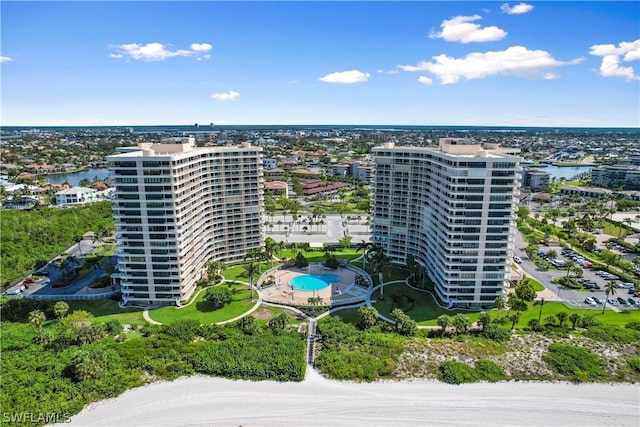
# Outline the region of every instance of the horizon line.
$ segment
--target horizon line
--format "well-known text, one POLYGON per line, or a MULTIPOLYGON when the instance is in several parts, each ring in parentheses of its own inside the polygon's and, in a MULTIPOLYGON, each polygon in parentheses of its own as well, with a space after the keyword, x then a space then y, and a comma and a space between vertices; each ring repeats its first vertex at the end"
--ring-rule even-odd
POLYGON ((550 125, 481 125, 423 124, 338 124, 334 123, 330 124, 292 124, 294 123, 264 124, 257 123, 251 124, 238 124, 228 123, 222 124, 208 123, 195 123, 193 124, 102 124, 98 125, 94 124, 66 124, 62 125, 48 124, 28 124, 12 125, 6 124, 0 125, 0 130, 7 128, 32 128, 36 127, 47 128, 68 128, 81 127, 88 128, 111 127, 195 127, 210 128, 231 126, 252 127, 307 127, 311 128, 316 127, 395 127, 401 128, 406 127, 444 127, 467 128, 543 128, 566 129, 629 129, 640 130, 640 126, 602 126, 594 125, 590 126, 550 125))

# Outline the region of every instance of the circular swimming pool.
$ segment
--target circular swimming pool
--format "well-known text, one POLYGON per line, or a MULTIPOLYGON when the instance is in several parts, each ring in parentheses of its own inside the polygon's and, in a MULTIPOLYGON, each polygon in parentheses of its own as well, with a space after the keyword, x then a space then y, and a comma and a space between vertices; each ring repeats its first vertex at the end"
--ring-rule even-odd
POLYGON ((305 291, 314 291, 326 288, 328 286, 333 282, 337 282, 340 280, 340 276, 333 274, 327 274, 323 275, 305 275, 299 276, 294 278, 289 282, 292 287, 298 290, 305 291))

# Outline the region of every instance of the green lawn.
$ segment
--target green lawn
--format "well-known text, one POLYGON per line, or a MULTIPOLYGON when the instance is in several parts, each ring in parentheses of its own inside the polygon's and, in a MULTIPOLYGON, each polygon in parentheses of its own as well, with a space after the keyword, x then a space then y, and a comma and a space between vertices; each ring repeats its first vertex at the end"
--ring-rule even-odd
POLYGON ((87 301, 67 301, 69 308, 69 312, 76 310, 84 310, 93 314, 96 321, 103 323, 113 319, 116 319, 125 324, 140 325, 147 324, 143 317, 141 308, 127 308, 121 309, 115 300, 107 299, 103 300, 87 301))
POLYGON ((625 235, 625 229, 622 228, 615 224, 608 221, 605 221, 604 227, 601 227, 603 234, 605 234, 616 237, 623 236, 625 235))
MULTIPOLYGON (((554 316, 559 312, 563 311, 569 314, 577 313, 583 315, 593 316, 595 320, 604 324, 611 325, 623 326, 629 322, 636 321, 640 321, 640 311, 636 310, 626 310, 619 313, 612 310, 608 309, 602 315, 602 309, 570 309, 562 303, 554 302, 549 303, 545 303, 542 309, 542 315, 541 319, 543 323, 546 316, 554 316)), ((530 319, 538 319, 540 307, 529 304, 529 309, 523 313, 519 321, 516 326, 518 328, 526 328, 527 324, 530 319)), ((494 316, 497 310, 490 310, 490 315, 494 316)), ((500 316, 504 316, 507 312, 501 312, 500 316)), ((565 322, 566 326, 569 322, 565 322)))
MULTIPOLYGON (((232 280, 248 282, 248 278, 244 277, 242 274, 244 269, 244 265, 237 265, 227 269, 222 272, 223 277, 228 280, 232 280)), ((254 276, 254 280, 258 279, 254 276)))
POLYGON ((461 312, 466 313, 474 320, 478 317, 478 313, 474 312, 464 312, 460 310, 445 310, 436 305, 431 296, 428 292, 416 290, 404 284, 394 284, 385 286, 384 291, 384 300, 380 300, 379 295, 379 291, 375 291, 372 298, 377 301, 373 306, 377 309, 379 313, 389 317, 392 310, 399 305, 406 313, 420 325, 436 325, 436 320, 439 315, 454 315, 461 312))
MULTIPOLYGON (((255 303, 251 301, 249 291, 247 285, 243 284, 232 284, 231 287, 234 292, 232 302, 221 308, 215 309, 213 304, 203 299, 207 291, 202 291, 191 305, 182 308, 172 307, 165 307, 149 311, 150 318, 161 323, 171 323, 178 320, 191 319, 195 319, 203 323, 215 323, 228 320, 236 317, 249 310, 255 303)), ((227 284, 223 284, 219 286, 227 286, 227 284)))
MULTIPOLYGON (((384 291, 384 300, 380 300, 378 290, 374 294, 372 299, 377 301, 373 306, 382 314, 388 317, 394 305, 394 296, 396 296, 396 304, 405 310, 407 314, 420 325, 434 326, 438 316, 445 314, 451 316, 460 313, 464 314, 474 321, 478 318, 479 312, 472 312, 460 310, 446 310, 437 306, 429 293, 415 290, 403 284, 387 285, 384 291)), ((623 326, 629 322, 640 321, 640 310, 626 310, 619 313, 608 309, 601 315, 602 310, 580 309, 571 309, 561 303, 553 302, 547 302, 542 309, 542 322, 548 316, 554 316, 561 311, 565 311, 570 315, 574 313, 593 316, 595 320, 604 324, 623 326)), ((516 325, 517 328, 526 328, 529 320, 538 317, 540 307, 529 304, 529 309, 523 312, 519 321, 516 325)), ((354 309, 353 313, 347 312, 338 312, 335 314, 350 322, 359 319, 354 309)), ((493 317, 503 317, 507 315, 507 311, 499 311, 495 309, 486 310, 493 317)))

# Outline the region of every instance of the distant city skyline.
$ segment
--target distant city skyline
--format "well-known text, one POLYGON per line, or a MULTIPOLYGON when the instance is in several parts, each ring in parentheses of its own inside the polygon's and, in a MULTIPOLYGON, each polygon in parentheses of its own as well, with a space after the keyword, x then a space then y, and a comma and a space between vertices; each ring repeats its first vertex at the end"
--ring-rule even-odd
POLYGON ((318 124, 588 127, 640 127, 640 2, 631 2, 107 2, 1 2, 2 126, 113 126, 183 124, 249 125, 318 124))

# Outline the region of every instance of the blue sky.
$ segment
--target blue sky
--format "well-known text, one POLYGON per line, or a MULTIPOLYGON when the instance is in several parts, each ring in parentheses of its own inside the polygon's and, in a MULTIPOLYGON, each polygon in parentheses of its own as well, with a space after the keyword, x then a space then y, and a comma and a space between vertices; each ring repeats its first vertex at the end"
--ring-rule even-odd
POLYGON ((109 125, 148 124, 362 124, 640 127, 640 2, 135 2, 14 2, 1 1, 1 119, 3 125, 109 125))

